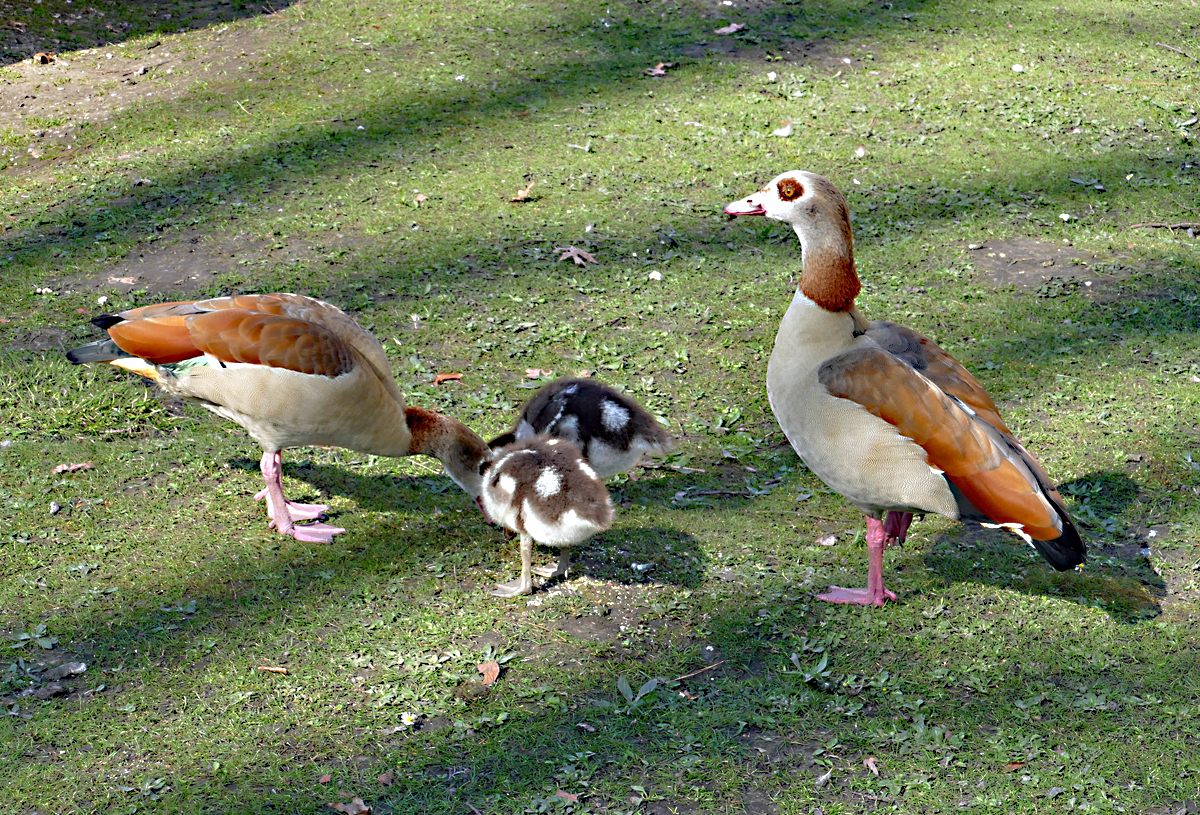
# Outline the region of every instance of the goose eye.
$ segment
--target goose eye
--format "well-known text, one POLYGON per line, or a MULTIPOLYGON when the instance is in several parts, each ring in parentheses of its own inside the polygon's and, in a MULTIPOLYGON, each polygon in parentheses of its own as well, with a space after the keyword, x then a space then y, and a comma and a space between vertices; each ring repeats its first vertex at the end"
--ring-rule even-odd
POLYGON ((779 182, 777 186, 780 198, 785 201, 793 201, 802 195, 804 191, 803 187, 799 182, 792 178, 788 178, 779 182))

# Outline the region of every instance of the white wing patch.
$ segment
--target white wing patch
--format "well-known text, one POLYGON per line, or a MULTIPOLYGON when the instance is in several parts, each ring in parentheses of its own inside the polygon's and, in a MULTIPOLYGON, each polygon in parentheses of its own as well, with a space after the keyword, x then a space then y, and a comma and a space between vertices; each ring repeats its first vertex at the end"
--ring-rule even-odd
POLYGON ((629 423, 631 417, 629 411, 617 403, 607 399, 601 402, 600 408, 602 425, 611 432, 616 432, 622 429, 629 423))
POLYGON ((498 479, 497 486, 499 490, 511 496, 516 490, 517 484, 514 478, 510 475, 506 473, 502 473, 498 479))
POLYGON ((534 485, 535 489, 539 496, 544 498, 548 498, 559 493, 562 488, 562 480, 558 472, 553 467, 546 467, 539 475, 534 485))
POLYGON ((1028 544, 1032 545, 1032 537, 1025 532, 1021 523, 1012 522, 997 524, 982 522, 980 524, 983 528, 996 529, 1003 529, 1012 532, 1021 538, 1028 544))

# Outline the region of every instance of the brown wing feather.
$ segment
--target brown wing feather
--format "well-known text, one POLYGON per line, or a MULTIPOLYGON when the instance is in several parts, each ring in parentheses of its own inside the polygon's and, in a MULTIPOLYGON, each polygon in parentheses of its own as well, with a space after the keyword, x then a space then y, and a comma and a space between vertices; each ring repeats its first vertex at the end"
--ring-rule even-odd
POLYGON ((995 405, 981 384, 964 366, 933 341, 916 331, 897 324, 885 321, 871 321, 866 335, 939 387, 942 391, 960 400, 971 408, 985 421, 1005 433, 1012 434, 1001 418, 995 405))
POLYGON ((168 364, 196 357, 202 353, 193 341, 183 316, 139 317, 117 323, 108 328, 109 335, 119 348, 126 353, 146 360, 155 364, 168 364))
POLYGON ((324 301, 302 295, 287 293, 236 295, 197 302, 195 306, 207 310, 241 309, 300 320, 316 324, 331 332, 353 347, 367 360, 381 380, 388 384, 392 382, 390 363, 379 340, 338 307, 324 301))
POLYGON ((195 346, 222 361, 265 365, 309 374, 335 377, 350 371, 355 367, 355 357, 351 347, 326 328, 312 322, 239 309, 223 309, 194 315, 186 320, 195 346))
POLYGON ((880 348, 864 348, 842 354, 821 366, 818 379, 834 396, 851 400, 887 422, 926 451, 930 465, 940 469, 976 509, 996 523, 1021 523, 1030 536, 1040 539, 1056 539, 1063 533, 1056 527, 1057 513, 1041 494, 1037 482, 1017 453, 991 435, 1001 433, 977 416, 972 416, 936 385, 912 369, 909 365, 880 348))

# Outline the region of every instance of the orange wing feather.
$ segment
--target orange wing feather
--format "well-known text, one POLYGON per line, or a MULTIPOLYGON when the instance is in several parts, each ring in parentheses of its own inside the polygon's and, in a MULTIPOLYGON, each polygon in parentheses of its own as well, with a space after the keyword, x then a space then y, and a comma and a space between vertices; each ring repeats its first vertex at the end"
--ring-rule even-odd
POLYGON ((971 408, 989 424, 1007 434, 1012 434, 1001 418, 995 405, 981 384, 964 366, 933 341, 918 332, 897 324, 885 321, 872 321, 866 335, 875 341, 883 348, 931 381, 944 392, 960 400, 971 408))
POLYGON ((895 356, 878 348, 863 348, 836 357, 820 368, 819 379, 832 395, 854 401, 893 426, 924 449, 931 465, 941 470, 978 511, 997 523, 1022 523, 1026 533, 1039 540, 1054 540, 1062 535, 1058 513, 1042 495, 1036 476, 1026 468, 1019 443, 1014 450, 1004 439, 1012 436, 984 421, 981 415, 971 416, 946 393, 895 356))
POLYGON ((196 347, 222 361, 255 364, 287 369, 307 374, 335 377, 352 370, 355 365, 355 356, 350 346, 324 327, 302 320, 233 308, 203 313, 187 318, 187 325, 196 347))
POLYGON ((144 317, 139 316, 115 324, 108 328, 109 335, 119 348, 126 353, 160 365, 173 363, 199 356, 202 352, 194 343, 183 316, 166 316, 144 317))

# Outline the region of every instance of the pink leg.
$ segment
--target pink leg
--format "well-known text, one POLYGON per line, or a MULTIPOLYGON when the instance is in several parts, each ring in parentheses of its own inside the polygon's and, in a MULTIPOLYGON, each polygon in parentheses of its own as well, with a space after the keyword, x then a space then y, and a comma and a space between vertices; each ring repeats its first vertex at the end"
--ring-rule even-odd
POLYGON ((869 555, 868 586, 864 589, 850 589, 834 586, 825 594, 818 595, 818 599, 835 603, 882 606, 887 600, 896 601, 896 595, 884 587, 882 575, 883 551, 893 541, 885 530, 884 523, 874 518, 867 518, 867 531, 866 538, 869 555))
MULTIPOLYGON (((294 521, 311 519, 317 515, 299 515, 294 518, 291 510, 293 506, 310 509, 316 505, 293 504, 284 497, 281 481, 280 452, 264 452, 259 464, 267 486, 256 497, 256 501, 260 496, 266 500, 270 528, 275 528, 282 534, 289 535, 300 541, 325 543, 332 542, 334 535, 344 532, 344 529, 321 523, 302 525, 296 525, 294 521)), ((319 507, 322 511, 327 508, 319 507)))
MULTIPOLYGON (((327 505, 306 504, 289 501, 285 497, 284 502, 293 521, 310 520, 320 518, 328 509, 327 505)), ((281 455, 278 451, 273 456, 273 467, 276 472, 281 472, 281 455)), ((265 487, 254 495, 255 500, 263 500, 268 497, 269 489, 265 487)), ((274 519, 272 502, 268 500, 268 514, 270 518, 274 519)))

